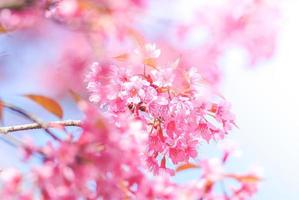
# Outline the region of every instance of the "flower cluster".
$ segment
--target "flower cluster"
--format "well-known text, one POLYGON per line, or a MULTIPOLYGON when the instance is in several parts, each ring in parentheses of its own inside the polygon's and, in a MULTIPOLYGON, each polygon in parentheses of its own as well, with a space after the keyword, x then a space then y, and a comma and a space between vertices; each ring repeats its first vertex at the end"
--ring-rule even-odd
POLYGON ((43 70, 43 82, 50 86, 52 91, 64 94, 70 89, 89 94, 89 103, 81 99, 78 104, 85 114, 80 135, 76 137, 65 130, 67 137, 40 147, 30 144, 24 145, 25 160, 37 155, 41 160, 41 165, 35 166, 25 176, 17 170, 4 169, 0 174, 2 181, 0 199, 52 199, 56 200, 81 199, 156 199, 247 200, 256 192, 260 176, 254 172, 242 175, 226 172, 225 165, 235 149, 231 146, 226 146, 220 159, 198 159, 198 148, 200 144, 223 140, 235 124, 235 118, 231 111, 230 105, 220 94, 217 87, 222 77, 220 63, 231 47, 237 46, 247 51, 251 67, 261 60, 272 56, 275 48, 277 10, 267 0, 228 0, 226 5, 195 8, 191 20, 182 22, 175 20, 156 20, 165 24, 161 31, 146 33, 151 27, 143 28, 143 17, 154 21, 147 11, 154 10, 149 0, 58 0, 26 1, 4 0, 0 5, 0 33, 32 27, 33 32, 52 37, 51 33, 60 32, 59 60, 51 64, 50 70, 43 70), (195 180, 185 184, 179 184, 173 181, 173 175, 188 169, 198 170, 195 180), (203 40, 197 41, 199 32, 204 34, 203 40), (86 84, 87 89, 79 90, 86 84))
MULTIPOLYGON (((196 148, 200 141, 206 141, 223 139, 234 124, 234 117, 230 110, 230 105, 224 100, 214 94, 207 95, 200 76, 195 67, 187 71, 183 70, 179 67, 179 62, 168 67, 150 67, 144 66, 144 72, 140 74, 135 74, 134 71, 130 70, 130 66, 117 65, 117 63, 106 63, 96 63, 92 65, 86 79, 87 83, 87 89, 91 92, 90 101, 97 103, 104 110, 115 115, 129 111, 138 119, 142 121, 149 137, 148 141, 147 162, 151 170, 156 174, 160 171, 165 171, 172 173, 166 165, 168 160, 175 164, 188 162, 191 158, 196 158, 197 154, 196 148)), ((160 50, 156 49, 154 45, 148 45, 144 48, 151 52, 147 52, 145 58, 152 59, 159 57, 160 50)))
POLYGON ((275 51, 278 26, 278 20, 279 12, 275 3, 277 1, 259 0, 229 0, 225 1, 221 1, 217 4, 210 1, 203 1, 202 5, 193 9, 195 10, 191 15, 191 20, 180 22, 176 19, 164 32, 160 33, 174 36, 164 38, 158 43, 168 55, 169 57, 182 56, 182 63, 187 67, 196 65, 204 79, 212 85, 218 85, 222 78, 222 65, 221 61, 225 58, 230 49, 234 48, 245 54, 248 59, 247 66, 254 66, 272 57, 275 51))
MULTIPOLYGON (((75 60, 91 62, 93 57, 108 58, 124 50, 136 42, 140 43, 145 40, 157 43, 165 54, 164 58, 168 61, 181 56, 181 65, 187 69, 191 66, 196 66, 203 79, 213 86, 218 86, 222 79, 222 69, 221 62, 231 47, 239 47, 247 52, 249 62, 249 66, 253 66, 261 60, 268 59, 274 54, 277 32, 278 10, 275 3, 264 0, 228 0, 220 5, 215 5, 209 1, 203 6, 194 5, 190 20, 181 21, 176 19, 166 22, 161 18, 152 18, 150 14, 155 8, 148 0, 125 0, 121 1, 113 0, 76 0, 24 1, 16 2, 20 1, 4 0, 4 3, 0 4, 0 30, 8 31, 20 29, 26 27, 32 28, 33 32, 45 37, 60 28, 61 24, 73 31, 63 38, 69 38, 79 33, 84 37, 84 45, 91 45, 94 51, 85 48, 85 57, 75 60), (149 25, 150 27, 144 29, 143 18, 166 25, 159 31, 149 25), (147 29, 157 31, 147 34, 147 29)), ((62 87, 69 89, 72 76, 64 76, 64 84, 57 88, 59 94, 62 87)), ((76 38, 72 41, 63 39, 61 48, 77 43, 76 38)), ((77 64, 73 64, 74 68, 70 69, 66 66, 67 70, 83 74, 81 68, 77 71, 77 64)), ((81 52, 80 44, 71 50, 77 55, 77 51, 81 52)), ((74 87, 76 90, 82 85, 74 87)), ((85 63, 84 69, 89 66, 85 63)), ((65 51, 60 54, 65 55, 65 51)), ((60 59, 57 60, 59 66, 60 59)))
POLYGON ((55 22, 64 24, 74 28, 82 28, 82 26, 91 26, 88 28, 101 30, 103 34, 107 33, 113 30, 115 31, 122 26, 120 22, 126 22, 121 19, 133 18, 136 13, 140 13, 140 10, 145 9, 147 4, 146 0, 125 0, 120 2, 115 0, 108 0, 104 1, 100 0, 58 0, 36 1, 23 1, 5 0, 0 3, 0 22, 3 27, 8 30, 14 30, 39 25, 40 22, 43 22, 43 19, 47 18, 55 22))
POLYGON ((201 172, 197 176, 197 180, 184 185, 173 182, 168 175, 153 177, 146 172, 147 166, 143 158, 146 153, 145 145, 149 139, 144 131, 142 131, 142 125, 140 121, 132 119, 132 116, 123 113, 119 116, 116 124, 112 116, 107 115, 103 115, 93 106, 81 101, 81 107, 86 114, 86 118, 82 126, 83 131, 78 139, 74 139, 71 135, 66 139, 57 145, 50 143, 43 147, 37 147, 31 144, 24 145, 25 158, 28 159, 34 155, 40 155, 42 159, 42 165, 33 168, 30 172, 23 176, 19 171, 12 169, 6 169, 0 173, 1 180, 4 181, 3 187, 0 193, 1 198, 8 199, 21 199, 25 200, 36 199, 55 199, 59 200, 74 199, 161 199, 165 200, 178 199, 231 199, 242 200, 247 199, 256 192, 257 184, 260 178, 256 173, 250 173, 242 175, 228 173, 224 172, 223 167, 225 162, 217 159, 203 160, 194 164, 188 164, 180 166, 176 171, 179 172, 191 168, 200 168, 201 172), (223 192, 217 192, 217 185, 229 179, 235 180, 238 184, 235 184, 230 187, 225 187, 223 192))

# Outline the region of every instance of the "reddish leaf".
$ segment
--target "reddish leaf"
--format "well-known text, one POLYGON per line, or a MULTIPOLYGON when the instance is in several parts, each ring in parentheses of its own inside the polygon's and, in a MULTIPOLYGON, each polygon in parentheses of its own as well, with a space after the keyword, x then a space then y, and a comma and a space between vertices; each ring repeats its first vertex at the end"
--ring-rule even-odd
POLYGON ((218 105, 216 104, 212 104, 210 111, 210 112, 215 113, 218 111, 218 105))
POLYGON ((3 107, 4 107, 2 102, 0 99, 0 122, 2 122, 3 118, 3 107))
POLYGON ((111 10, 104 6, 100 6, 96 4, 92 1, 87 1, 82 0, 78 1, 78 6, 80 9, 81 10, 90 10, 88 11, 92 10, 96 11, 101 14, 108 14, 112 11, 111 10))
POLYGON ((63 118, 63 111, 60 105, 54 100, 48 97, 43 96, 39 95, 36 95, 30 94, 28 95, 23 95, 26 97, 30 99, 36 103, 40 105, 45 109, 55 115, 60 118, 63 118))
POLYGON ((239 179, 241 182, 252 183, 259 182, 261 180, 260 177, 253 175, 247 175, 245 176, 240 176, 239 179))
POLYGON ((102 118, 98 117, 100 118, 95 119, 93 123, 94 123, 93 126, 96 127, 99 132, 105 132, 107 131, 107 127, 105 122, 102 118))
POLYGON ((146 58, 148 59, 144 59, 144 64, 158 70, 157 68, 157 64, 156 59, 152 58, 146 58))
POLYGON ((78 103, 82 100, 82 99, 80 95, 72 90, 69 90, 69 92, 71 96, 77 104, 78 103))
POLYGON ((5 28, 0 24, 0 35, 2 33, 6 33, 7 32, 5 28))
POLYGON ((128 31, 128 35, 130 35, 137 43, 140 47, 143 47, 145 44, 145 40, 143 36, 137 31, 133 29, 130 28, 126 31, 128 31))
POLYGON ((209 193, 212 189, 214 185, 214 182, 210 180, 207 180, 207 182, 205 182, 204 187, 204 193, 209 193))
POLYGON ((124 198, 122 199, 126 200, 130 200, 131 198, 130 199, 131 194, 129 189, 128 188, 128 183, 124 181, 121 180, 121 182, 120 180, 118 186, 124 194, 124 198))
POLYGON ((169 92, 170 88, 168 87, 158 87, 157 90, 159 93, 164 93, 169 92))
POLYGON ((124 54, 121 54, 117 56, 113 57, 115 59, 119 61, 127 61, 129 57, 130 56, 126 53, 122 53, 124 54))
POLYGON ((232 178, 237 180, 238 181, 248 183, 255 183, 261 181, 261 178, 255 175, 241 175, 227 174, 226 177, 232 178))
POLYGON ((178 172, 190 169, 194 169, 199 168, 199 166, 195 164, 189 163, 185 164, 184 164, 180 166, 176 169, 176 172, 178 172))

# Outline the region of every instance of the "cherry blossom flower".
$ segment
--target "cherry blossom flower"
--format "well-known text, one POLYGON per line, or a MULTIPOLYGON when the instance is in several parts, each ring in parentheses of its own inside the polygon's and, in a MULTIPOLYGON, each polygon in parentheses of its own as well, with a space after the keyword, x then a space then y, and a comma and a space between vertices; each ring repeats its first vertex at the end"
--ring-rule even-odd
POLYGON ((65 94, 70 88, 88 94, 89 103, 81 99, 78 105, 85 115, 79 136, 75 138, 72 133, 66 132, 64 139, 49 142, 40 148, 30 141, 21 146, 25 162, 34 156, 39 155, 40 163, 31 168, 29 172, 23 173, 15 169, 4 169, 0 171, 1 186, 0 199, 52 199, 56 200, 77 199, 151 199, 171 200, 173 199, 240 200, 250 199, 257 191, 261 176, 255 171, 242 174, 227 172, 225 166, 237 150, 233 144, 223 144, 222 154, 219 158, 199 159, 200 152, 198 148, 202 143, 223 140, 237 123, 229 102, 221 96, 218 86, 222 78, 222 60, 231 47, 238 47, 248 53, 249 65, 253 66, 263 59, 268 59, 274 54, 278 13, 276 7, 265 0, 226 0, 227 4, 219 6, 207 6, 195 8, 190 21, 174 21, 163 22, 164 28, 153 37, 142 28, 142 17, 149 15, 150 0, 74 0, 20 1, 19 5, 7 6, 10 0, 5 0, 0 5, 0 33, 25 29, 37 33, 40 37, 53 34, 51 27, 55 29, 69 29, 61 41, 62 50, 59 59, 52 63, 49 71, 43 71, 43 79, 48 78, 52 80, 46 82, 56 94, 65 94), (195 180, 183 185, 174 182, 172 176, 191 168, 197 170, 194 174, 195 180), (192 41, 192 34, 198 35, 198 31, 205 35, 202 41, 192 41))
MULTIPOLYGON (((135 118, 142 121, 148 133, 149 140, 148 147, 148 164, 153 171, 157 174, 157 166, 161 161, 162 157, 176 164, 188 162, 191 158, 195 158, 197 154, 196 148, 200 141, 204 140, 208 142, 212 139, 214 140, 223 139, 234 124, 234 118, 230 111, 229 104, 223 100, 216 103, 213 99, 218 96, 214 93, 214 98, 203 96, 205 92, 201 93, 200 88, 204 88, 201 78, 194 68, 185 71, 177 67, 166 68, 170 74, 178 78, 179 74, 186 74, 186 76, 181 77, 179 83, 176 78, 168 80, 159 78, 164 75, 163 66, 157 68, 148 67, 143 74, 134 74, 129 67, 122 73, 110 73, 113 71, 121 71, 122 65, 118 66, 116 62, 109 65, 104 64, 96 64, 92 66, 86 77, 87 89, 91 92, 90 99, 109 112, 113 114, 130 111, 135 118), (209 119, 214 118, 213 124, 209 119), (114 95, 108 95, 110 91, 114 95), (102 82, 107 79, 107 82, 102 82), (114 105, 117 101, 117 106, 114 105)), ((153 49, 157 48, 152 44, 153 49)))
MULTIPOLYGON (((42 155, 42 165, 35 166, 25 175, 14 169, 4 169, 0 174, 0 178, 5 183, 0 192, 1 198, 10 199, 22 199, 27 200, 35 198, 48 199, 96 199, 100 198, 107 199, 151 199, 156 198, 165 200, 176 199, 196 199, 200 198, 215 199, 228 198, 226 194, 231 194, 230 199, 248 199, 256 192, 259 176, 254 173, 250 173, 243 175, 228 173, 224 171, 224 163, 217 159, 202 160, 194 164, 202 171, 196 175, 197 181, 182 185, 173 182, 167 174, 174 174, 175 170, 167 169, 165 155, 158 164, 155 158, 158 153, 154 153, 144 159, 144 155, 148 154, 146 144, 149 139, 147 133, 143 130, 141 121, 135 119, 129 113, 121 113, 116 124, 112 116, 107 113, 102 116, 100 109, 81 101, 80 106, 86 115, 82 128, 82 132, 79 138, 75 139, 71 135, 57 145, 50 143, 43 147, 37 147, 31 148, 34 153, 42 155), (232 179, 238 182, 239 186, 225 187, 229 192, 218 193, 214 186, 228 179, 232 179), (150 176, 147 171, 148 167, 158 172, 164 176, 150 176)), ((195 148, 197 143, 194 139, 182 139, 176 143, 178 147, 170 150, 172 156, 178 161, 183 160, 188 156, 195 157, 197 152, 195 148)), ((33 146, 29 142, 27 146, 33 146)))

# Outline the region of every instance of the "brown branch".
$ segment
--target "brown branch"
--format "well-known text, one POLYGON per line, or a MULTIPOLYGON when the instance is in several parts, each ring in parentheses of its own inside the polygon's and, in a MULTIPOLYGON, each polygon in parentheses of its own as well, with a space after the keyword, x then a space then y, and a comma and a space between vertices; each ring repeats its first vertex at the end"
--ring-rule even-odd
POLYGON ((33 122, 39 124, 43 130, 49 134, 52 138, 58 141, 60 141, 60 139, 53 133, 52 133, 44 123, 44 122, 35 116, 33 114, 29 113, 21 108, 18 107, 8 103, 1 101, 2 106, 4 106, 6 108, 11 110, 12 111, 17 113, 33 122))
POLYGON ((45 123, 42 125, 38 123, 24 124, 20 125, 8 126, 4 127, 0 127, 0 134, 7 134, 10 132, 22 131, 27 130, 38 129, 42 129, 45 127, 49 128, 53 128, 63 126, 61 127, 72 126, 76 126, 80 127, 81 125, 81 121, 79 120, 67 120, 63 121, 57 121, 45 123))

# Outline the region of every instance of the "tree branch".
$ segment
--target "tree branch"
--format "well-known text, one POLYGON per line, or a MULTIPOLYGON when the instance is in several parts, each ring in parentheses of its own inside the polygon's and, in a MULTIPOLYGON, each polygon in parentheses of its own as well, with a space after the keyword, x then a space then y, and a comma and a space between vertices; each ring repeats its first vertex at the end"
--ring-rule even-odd
POLYGON ((33 114, 29 113, 21 108, 18 107, 8 103, 1 101, 0 103, 6 108, 17 113, 26 118, 37 124, 54 139, 58 141, 60 141, 60 139, 53 133, 52 133, 44 123, 44 122, 35 116, 33 114))
POLYGON ((79 120, 66 120, 64 121, 57 121, 45 123, 42 125, 38 123, 24 124, 20 125, 8 126, 4 127, 0 127, 0 134, 8 134, 9 132, 13 132, 26 130, 37 129, 43 129, 44 127, 51 128, 51 127, 53 128, 61 126, 65 127, 66 126, 81 126, 81 121, 79 120))

